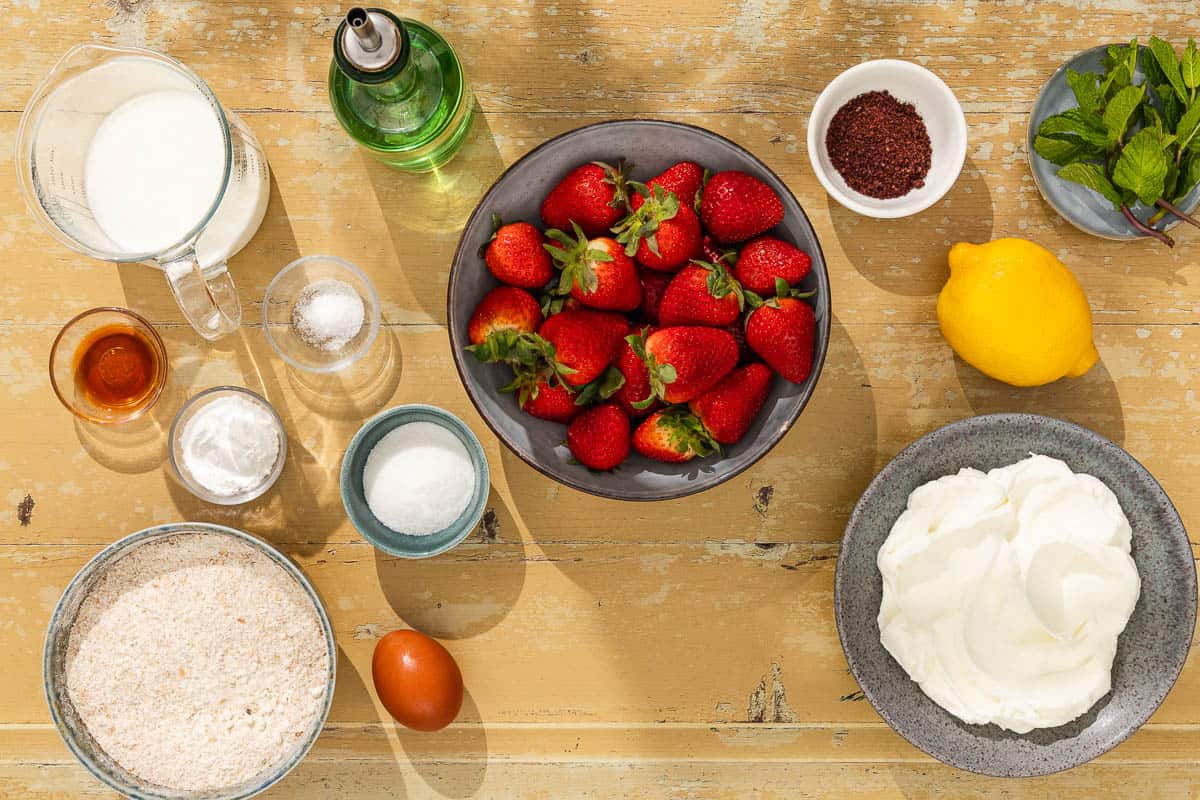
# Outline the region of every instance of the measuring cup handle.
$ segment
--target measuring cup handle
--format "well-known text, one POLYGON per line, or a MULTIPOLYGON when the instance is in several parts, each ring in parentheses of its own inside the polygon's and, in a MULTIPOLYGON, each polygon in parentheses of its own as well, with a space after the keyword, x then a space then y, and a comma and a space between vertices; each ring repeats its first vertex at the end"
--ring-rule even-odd
POLYGON ((234 331, 239 327, 241 319, 241 306, 236 288, 224 262, 202 269, 199 264, 194 249, 189 248, 174 258, 160 262, 176 299, 186 318, 200 336, 210 341, 218 339, 234 331))

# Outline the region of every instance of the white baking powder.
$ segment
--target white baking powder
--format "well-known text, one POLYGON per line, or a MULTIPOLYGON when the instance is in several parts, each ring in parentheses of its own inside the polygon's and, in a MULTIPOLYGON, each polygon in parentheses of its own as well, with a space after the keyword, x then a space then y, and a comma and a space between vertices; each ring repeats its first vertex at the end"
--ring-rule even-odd
POLYGON ((363 474, 364 493, 370 510, 383 525, 397 532, 413 535, 429 535, 445 529, 463 513, 472 498, 475 484, 475 468, 467 449, 454 433, 439 425, 428 422, 411 422, 394 429, 380 439, 368 455, 363 474))
POLYGON ((185 424, 180 439, 183 466, 195 481, 213 494, 224 497, 231 497, 259 487, 271 474, 279 457, 281 444, 275 417, 258 403, 244 397, 234 394, 220 397, 201 406, 185 424))
POLYGON ((365 316, 364 304, 358 292, 348 283, 335 279, 321 279, 307 286, 300 294, 293 309, 293 324, 301 339, 315 348, 331 352, 339 350, 356 337, 363 327, 365 316))
POLYGON ((90 589, 69 632, 64 675, 67 694, 81 720, 106 754, 139 778, 177 790, 209 791, 238 784, 276 767, 293 755, 319 720, 325 700, 330 666, 324 634, 311 598, 295 580, 268 556, 228 536, 196 533, 179 535, 141 545, 115 561, 90 589))

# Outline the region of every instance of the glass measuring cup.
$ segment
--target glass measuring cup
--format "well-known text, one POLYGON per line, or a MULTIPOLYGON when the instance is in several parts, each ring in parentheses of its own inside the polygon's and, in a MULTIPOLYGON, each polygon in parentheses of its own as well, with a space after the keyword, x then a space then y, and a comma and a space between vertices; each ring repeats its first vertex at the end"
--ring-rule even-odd
POLYGON ((265 216, 270 179, 264 155, 252 133, 235 115, 224 110, 208 86, 178 61, 147 49, 86 44, 74 47, 57 64, 34 93, 23 115, 18 132, 16 161, 21 189, 30 212, 56 239, 69 248, 98 259, 122 263, 139 261, 162 270, 184 315, 201 336, 212 341, 237 329, 241 319, 241 304, 225 260, 247 243, 265 216), (89 148, 109 114, 132 99, 155 92, 182 92, 201 99, 210 107, 223 139, 224 171, 208 209, 191 221, 188 230, 169 245, 141 252, 117 245, 98 221, 89 202, 86 179, 89 148))

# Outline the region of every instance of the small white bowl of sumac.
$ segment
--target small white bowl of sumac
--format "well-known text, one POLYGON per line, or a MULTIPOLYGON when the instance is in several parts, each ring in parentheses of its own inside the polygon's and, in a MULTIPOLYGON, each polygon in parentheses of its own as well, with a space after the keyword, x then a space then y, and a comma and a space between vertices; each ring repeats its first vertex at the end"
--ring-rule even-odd
POLYGON ((935 73, 909 61, 885 59, 865 62, 847 70, 831 81, 817 98, 809 120, 807 139, 809 155, 815 174, 827 192, 844 207, 862 215, 878 218, 900 218, 922 212, 940 201, 955 184, 966 158, 967 128, 963 111, 951 88, 935 73))

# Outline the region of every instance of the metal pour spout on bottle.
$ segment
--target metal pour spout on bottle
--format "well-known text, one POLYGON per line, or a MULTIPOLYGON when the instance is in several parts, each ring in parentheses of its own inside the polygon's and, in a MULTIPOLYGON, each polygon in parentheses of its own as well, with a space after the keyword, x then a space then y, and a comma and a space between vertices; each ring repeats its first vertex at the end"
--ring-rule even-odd
POLYGON ((330 98, 336 117, 349 134, 374 157, 403 171, 429 172, 446 164, 465 143, 473 115, 473 100, 460 62, 445 38, 416 20, 403 19, 384 9, 353 7, 336 31, 329 77, 330 98))

